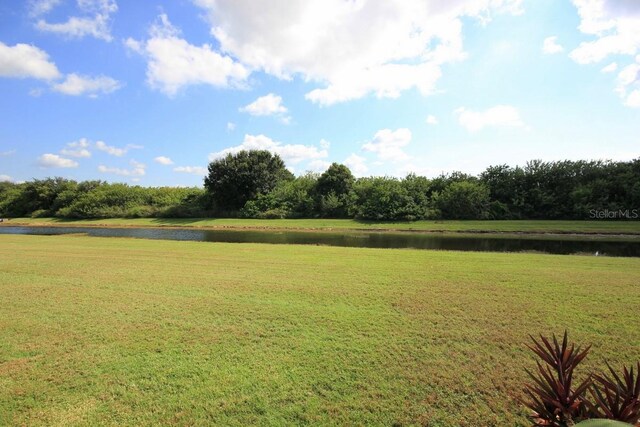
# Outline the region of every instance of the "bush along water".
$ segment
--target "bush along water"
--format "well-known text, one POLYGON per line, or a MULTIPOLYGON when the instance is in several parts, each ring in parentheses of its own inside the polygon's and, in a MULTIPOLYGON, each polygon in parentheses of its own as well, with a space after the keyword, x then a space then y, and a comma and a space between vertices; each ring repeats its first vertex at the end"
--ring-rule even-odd
POLYGON ((410 174, 403 178, 391 177, 354 177, 347 166, 334 163, 322 174, 306 173, 297 177, 287 170, 284 162, 275 154, 259 150, 250 150, 228 155, 209 164, 207 176, 203 180, 204 188, 147 187, 99 181, 78 182, 62 178, 38 179, 22 183, 0 182, 0 217, 42 217, 81 218, 132 217, 200 217, 204 216, 262 218, 352 218, 377 221, 448 219, 637 219, 640 215, 640 159, 626 162, 590 161, 528 162, 524 167, 492 166, 477 176, 456 172, 431 178, 410 174))

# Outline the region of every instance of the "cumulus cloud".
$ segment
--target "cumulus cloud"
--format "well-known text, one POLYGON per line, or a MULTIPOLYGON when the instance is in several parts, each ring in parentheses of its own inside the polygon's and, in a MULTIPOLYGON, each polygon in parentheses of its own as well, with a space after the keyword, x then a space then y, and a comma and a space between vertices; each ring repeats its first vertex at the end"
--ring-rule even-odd
POLYGON ((0 182, 13 182, 13 178, 11 176, 4 174, 0 174, 0 182))
POLYGON ((562 46, 557 43, 557 36, 551 36, 544 39, 542 49, 545 54, 554 54, 562 52, 564 50, 562 46))
POLYGON ((504 127, 525 128, 526 126, 522 120, 518 111, 515 107, 508 105, 499 105, 483 111, 476 112, 461 107, 454 111, 457 114, 459 123, 470 132, 476 132, 488 127, 504 127))
MULTIPOLYGON (((72 38, 82 38, 86 36, 90 36, 107 41, 111 41, 112 37, 110 31, 111 17, 118 9, 117 3, 113 0, 77 0, 77 5, 81 16, 72 16, 65 22, 55 23, 51 23, 42 18, 37 21, 36 26, 40 31, 53 33, 72 38)), ((55 7, 58 3, 57 1, 45 0, 46 1, 36 2, 36 8, 32 7, 32 16, 35 11, 39 15, 46 14, 55 7)))
POLYGON ((59 155, 47 153, 48 154, 44 154, 38 158, 38 166, 45 168, 74 168, 79 166, 78 162, 70 159, 59 156, 59 155))
POLYGON ((366 164, 366 160, 365 158, 354 153, 353 152, 350 156, 345 159, 343 163, 347 166, 356 177, 361 177, 365 175, 368 171, 368 167, 366 164))
POLYGON ((383 161, 389 161, 396 162, 406 160, 410 157, 404 152, 403 148, 407 146, 410 142, 412 137, 411 131, 405 128, 401 128, 394 131, 387 129, 383 129, 376 132, 372 141, 365 143, 362 147, 364 151, 376 153, 378 158, 383 161))
POLYGON ((416 87, 423 95, 428 95, 434 92, 436 82, 442 76, 439 66, 428 63, 419 65, 399 64, 386 64, 362 70, 345 70, 340 74, 331 79, 330 83, 326 88, 313 90, 306 94, 305 98, 315 103, 325 106, 361 98, 370 93, 374 93, 377 98, 398 98, 402 92, 416 87))
POLYGON ((123 148, 116 147, 107 145, 104 141, 97 141, 95 144, 95 148, 99 150, 107 153, 114 156, 120 157, 127 153, 130 149, 140 149, 144 147, 137 145, 129 144, 123 148))
POLYGON ((131 177, 137 177, 144 176, 146 172, 146 165, 141 163, 131 159, 129 163, 131 167, 130 169, 126 169, 114 167, 109 167, 102 165, 98 165, 98 171, 102 173, 115 174, 115 175, 131 177))
POLYGON ((207 43, 200 46, 191 45, 184 39, 180 37, 180 31, 171 24, 166 14, 161 14, 157 23, 150 29, 150 38, 145 41, 138 41, 130 38, 125 41, 125 45, 131 50, 144 56, 147 61, 147 82, 153 88, 161 91, 170 96, 174 95, 184 86, 203 84, 224 88, 229 87, 242 87, 249 74, 249 70, 229 56, 223 55, 217 52, 207 43))
POLYGON ((253 102, 239 109, 240 112, 245 112, 254 116, 278 116, 285 122, 289 122, 290 118, 286 114, 288 111, 286 107, 282 103, 282 99, 280 96, 271 93, 258 98, 253 102))
POLYGON ((34 46, 20 43, 13 46, 8 46, 0 41, 0 77, 31 78, 50 81, 59 78, 61 74, 54 63, 49 60, 48 54, 44 51, 34 46))
POLYGON ((426 119, 426 123, 432 125, 437 125, 438 123, 438 121, 436 117, 432 115, 428 115, 426 119))
POLYGON ((432 93, 441 74, 440 65, 463 59, 465 55, 462 45, 462 17, 474 17, 486 24, 494 13, 522 13, 521 0, 459 0, 455 1, 429 0, 352 1, 334 0, 292 0, 284 8, 282 0, 267 0, 259 2, 248 0, 194 0, 206 11, 211 23, 211 33, 218 41, 223 52, 231 55, 252 70, 259 70, 283 79, 290 79, 297 75, 308 81, 317 82, 320 87, 306 94, 307 99, 321 105, 328 105, 360 98, 370 94, 380 97, 398 97, 403 90, 416 89, 426 95, 432 93))
POLYGON ((84 76, 73 73, 67 75, 65 80, 60 83, 52 85, 52 89, 57 92, 72 96, 87 95, 94 98, 101 94, 107 94, 115 91, 122 87, 122 84, 113 78, 105 76, 92 77, 84 76))
POLYGON ((297 164, 303 161, 322 159, 328 157, 328 153, 326 149, 320 149, 316 146, 297 144, 284 144, 281 142, 275 141, 264 135, 253 135, 245 134, 242 144, 224 149, 218 152, 211 153, 208 159, 212 161, 221 158, 229 154, 234 154, 243 150, 266 150, 278 155, 286 162, 292 164, 297 164))
POLYGON ((155 157, 154 160, 155 162, 164 165, 172 165, 174 162, 169 157, 163 156, 157 156, 159 157, 155 157))
POLYGON ((636 58, 636 62, 623 68, 618 75, 617 80, 616 92, 618 93, 623 100, 624 105, 634 108, 640 107, 640 54, 636 58))
POLYGON ((598 62, 612 54, 635 55, 640 49, 640 6, 640 2, 632 0, 572 0, 581 19, 579 28, 583 33, 595 36, 595 40, 580 43, 578 47, 571 52, 570 57, 577 62, 583 64, 598 62))
MULTIPOLYGON (((9 47, 0 41, 0 77, 31 78, 48 81, 52 90, 68 95, 81 95, 86 94, 91 97, 95 97, 100 94, 113 92, 121 87, 120 82, 105 76, 92 77, 82 76, 74 73, 68 74, 62 82, 54 82, 63 77, 54 62, 50 61, 48 54, 44 51, 34 46, 25 44, 18 44, 9 47)), ((29 93, 33 96, 41 96, 43 89, 34 89, 29 93)))
MULTIPOLYGON (((640 2, 633 0, 572 0, 581 19, 579 27, 581 32, 593 36, 594 40, 583 42, 570 53, 570 57, 579 64, 588 64, 600 62, 611 55, 617 55, 633 57, 640 52, 640 2)), ((634 88, 636 79, 628 78, 639 61, 636 57, 636 64, 632 64, 624 68, 618 76, 616 90, 621 97, 625 105, 632 107, 638 107, 636 88, 634 88)), ((612 63, 602 69, 603 72, 613 72, 617 70, 617 63, 612 63)))
POLYGON ((80 158, 87 158, 91 157, 91 153, 88 149, 90 146, 90 142, 86 138, 82 138, 77 141, 67 143, 65 148, 60 151, 61 154, 66 156, 80 158))
POLYGON ((192 174, 202 176, 206 175, 208 173, 208 169, 206 167, 192 166, 180 166, 173 169, 175 172, 192 174))

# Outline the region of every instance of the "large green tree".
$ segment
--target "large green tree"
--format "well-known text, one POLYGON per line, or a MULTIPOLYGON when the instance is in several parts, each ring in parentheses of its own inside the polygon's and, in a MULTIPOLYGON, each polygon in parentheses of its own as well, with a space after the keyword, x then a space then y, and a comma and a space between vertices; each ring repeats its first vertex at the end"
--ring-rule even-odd
POLYGON ((347 166, 333 162, 326 171, 320 175, 316 183, 314 192, 318 211, 321 216, 326 217, 346 217, 350 203, 350 194, 352 190, 355 179, 350 170, 347 166))
POLYGON ((251 200, 262 194, 266 194, 273 190, 281 181, 293 179, 293 175, 287 170, 283 161, 278 155, 265 150, 253 150, 247 151, 243 150, 235 154, 229 154, 223 158, 211 162, 208 167, 208 174, 205 178, 204 183, 206 189, 210 196, 215 208, 218 212, 234 213, 243 207, 247 201, 251 200))

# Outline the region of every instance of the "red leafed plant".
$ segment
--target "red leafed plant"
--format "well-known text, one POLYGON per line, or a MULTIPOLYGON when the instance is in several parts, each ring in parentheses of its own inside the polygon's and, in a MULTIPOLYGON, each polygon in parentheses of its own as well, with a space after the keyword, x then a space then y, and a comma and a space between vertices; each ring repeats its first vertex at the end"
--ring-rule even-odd
POLYGON ((634 375, 633 365, 629 370, 624 366, 622 376, 618 375, 607 362, 607 366, 610 374, 605 373, 593 376, 594 382, 590 390, 594 403, 588 403, 591 414, 594 418, 605 418, 618 420, 633 424, 640 424, 640 363, 638 361, 636 375, 634 375))
POLYGON ((567 331, 560 345, 554 334, 552 338, 553 342, 541 335, 539 341, 532 337, 533 345, 527 345, 545 364, 536 361, 537 369, 535 373, 525 370, 534 383, 525 385, 524 393, 532 400, 521 402, 534 412, 532 416, 535 426, 565 427, 588 417, 587 406, 585 402, 585 392, 592 383, 590 375, 576 387, 573 386, 575 368, 579 365, 589 352, 590 346, 582 350, 567 342, 567 331))

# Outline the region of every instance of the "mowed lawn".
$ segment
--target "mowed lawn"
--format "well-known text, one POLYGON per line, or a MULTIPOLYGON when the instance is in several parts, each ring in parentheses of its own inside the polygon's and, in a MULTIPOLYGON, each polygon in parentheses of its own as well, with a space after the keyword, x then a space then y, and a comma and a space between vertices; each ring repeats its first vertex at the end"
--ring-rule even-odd
POLYGON ((601 366, 605 358, 615 365, 640 360, 640 259, 530 254, 510 254, 160 241, 72 236, 0 236, 0 425, 371 425, 500 426, 527 425, 526 412, 515 401, 526 378, 522 368, 534 362, 524 344, 529 333, 561 333, 568 327, 571 340, 594 345, 587 366, 601 366))

